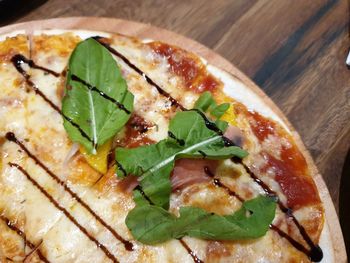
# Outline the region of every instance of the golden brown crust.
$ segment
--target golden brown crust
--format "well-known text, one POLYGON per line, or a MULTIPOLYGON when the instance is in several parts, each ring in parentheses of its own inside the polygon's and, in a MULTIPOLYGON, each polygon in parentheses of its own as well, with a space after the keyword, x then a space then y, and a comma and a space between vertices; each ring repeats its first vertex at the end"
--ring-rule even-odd
POLYGON ((24 55, 28 55, 29 50, 28 47, 28 43, 27 36, 25 35, 18 35, 14 37, 7 37, 4 41, 0 41, 0 63, 8 62, 11 60, 12 56, 19 53, 24 55))
POLYGON ((35 36, 34 35, 33 40, 35 43, 35 47, 33 50, 33 56, 34 56, 38 55, 35 53, 39 52, 48 53, 46 54, 56 55, 60 56, 65 57, 69 56, 71 52, 81 40, 81 38, 71 33, 64 33, 66 34, 56 35, 51 35, 49 36, 44 34, 44 35, 35 36))

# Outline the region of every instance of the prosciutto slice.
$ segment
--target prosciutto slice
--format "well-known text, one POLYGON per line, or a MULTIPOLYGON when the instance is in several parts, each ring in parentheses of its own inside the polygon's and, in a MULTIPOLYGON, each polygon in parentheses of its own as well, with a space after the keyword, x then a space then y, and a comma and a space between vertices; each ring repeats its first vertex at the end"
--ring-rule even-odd
POLYGON ((215 171, 218 165, 218 161, 214 160, 196 159, 180 159, 176 160, 174 168, 171 175, 171 183, 173 191, 182 189, 188 186, 199 183, 207 182, 212 179, 208 173, 209 170, 211 174, 215 174, 215 171))

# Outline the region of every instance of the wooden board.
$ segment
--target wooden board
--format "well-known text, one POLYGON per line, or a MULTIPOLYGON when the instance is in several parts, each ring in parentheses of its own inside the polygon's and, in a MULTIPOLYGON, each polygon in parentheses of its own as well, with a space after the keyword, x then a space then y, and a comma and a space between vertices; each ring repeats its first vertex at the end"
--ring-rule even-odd
POLYGON ((43 29, 50 29, 54 28, 61 29, 83 29, 119 33, 144 38, 159 40, 180 46, 201 56, 208 60, 209 63, 227 71, 240 80, 248 87, 260 96, 264 101, 287 125, 292 132, 298 144, 315 172, 315 180, 325 207, 326 214, 326 218, 332 239, 335 256, 335 262, 347 262, 344 242, 337 215, 333 203, 326 186, 321 176, 318 172, 308 152, 302 142, 299 136, 287 119, 283 114, 267 95, 258 87, 243 73, 228 61, 209 49, 195 41, 169 31, 145 24, 125 20, 106 18, 88 17, 77 17, 75 18, 61 18, 28 22, 12 25, 6 27, 0 28, 0 34, 11 32, 17 30, 26 30, 29 34, 32 30, 43 29))

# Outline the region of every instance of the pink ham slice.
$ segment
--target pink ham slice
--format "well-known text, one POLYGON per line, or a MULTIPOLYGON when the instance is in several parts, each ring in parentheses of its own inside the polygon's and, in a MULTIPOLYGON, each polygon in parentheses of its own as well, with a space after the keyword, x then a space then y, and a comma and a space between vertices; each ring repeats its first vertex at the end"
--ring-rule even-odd
POLYGON ((214 160, 196 159, 180 159, 176 160, 174 168, 171 175, 171 183, 173 191, 182 189, 188 186, 199 183, 207 182, 211 180, 211 178, 205 171, 206 167, 212 174, 215 174, 215 171, 218 165, 218 161, 214 160))
MULTIPOLYGON (((173 191, 180 190, 188 186, 199 183, 207 182, 211 180, 211 177, 204 171, 207 169, 213 174, 215 174, 215 171, 218 165, 218 161, 214 160, 194 159, 180 159, 175 162, 175 166, 171 174, 171 185, 173 191)), ((132 175, 128 175, 127 177, 120 181, 118 185, 120 190, 127 193, 131 193, 134 188, 138 185, 137 177, 132 175)))
POLYGON ((244 143, 244 136, 241 130, 238 128, 234 126, 229 126, 224 134, 224 136, 233 141, 235 145, 242 147, 244 143))
MULTIPOLYGON (((175 166, 171 174, 171 185, 173 191, 180 190, 191 185, 210 181, 212 179, 205 171, 206 167, 214 175, 219 162, 215 160, 199 159, 180 159, 175 161, 175 166)), ((229 126, 224 135, 235 143, 236 145, 241 146, 244 142, 244 136, 240 129, 233 126, 229 126)), ((127 192, 131 192, 138 184, 137 177, 130 175, 128 175, 125 179, 120 182, 120 188, 127 192)))
MULTIPOLYGON (((173 171, 171 175, 171 183, 173 191, 182 189, 188 186, 198 183, 208 182, 212 179, 205 171, 205 166, 214 175, 219 162, 215 160, 199 159, 180 159, 175 162, 175 166, 173 171)), ((242 132, 239 128, 233 126, 229 126, 226 131, 224 135, 231 140, 238 146, 242 146, 244 142, 244 136, 242 132)))
POLYGON ((138 184, 138 177, 130 174, 130 175, 127 176, 118 183, 118 186, 120 190, 127 193, 131 193, 138 184))

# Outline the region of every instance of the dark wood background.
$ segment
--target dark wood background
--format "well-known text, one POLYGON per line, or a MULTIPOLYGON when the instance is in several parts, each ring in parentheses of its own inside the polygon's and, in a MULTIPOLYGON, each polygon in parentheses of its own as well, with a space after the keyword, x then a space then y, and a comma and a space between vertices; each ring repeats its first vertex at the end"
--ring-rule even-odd
POLYGON ((154 1, 140 0, 121 0, 117 1, 105 0, 92 1, 86 0, 6 0, 0 3, 0 26, 25 21, 57 17, 78 16, 101 16, 127 19, 147 23, 168 29, 194 39, 212 49, 233 63, 250 77, 270 96, 286 115, 299 133, 315 161, 327 185, 341 220, 345 239, 350 238, 350 189, 350 167, 350 73, 345 64, 345 59, 350 46, 349 39, 349 4, 347 0, 183 0, 158 0, 154 1))

